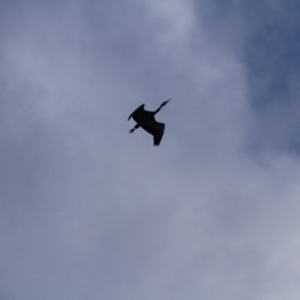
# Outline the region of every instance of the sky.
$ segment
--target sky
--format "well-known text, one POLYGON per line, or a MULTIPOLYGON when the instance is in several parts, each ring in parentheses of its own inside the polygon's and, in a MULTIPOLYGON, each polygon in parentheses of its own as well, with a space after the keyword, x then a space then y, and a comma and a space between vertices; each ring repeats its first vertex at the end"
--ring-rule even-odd
POLYGON ((300 3, 293 0, 183 0, 121 1, 45 0, 11 1, 1 0, 0 8, 0 300, 156 299, 215 300, 298 300, 300 296, 300 100, 300 40, 300 3), (155 118, 167 125, 160 147, 153 147, 153 138, 141 129, 128 133, 135 123, 127 120, 132 111, 145 102, 145 109, 154 110, 164 101, 173 97, 155 118))

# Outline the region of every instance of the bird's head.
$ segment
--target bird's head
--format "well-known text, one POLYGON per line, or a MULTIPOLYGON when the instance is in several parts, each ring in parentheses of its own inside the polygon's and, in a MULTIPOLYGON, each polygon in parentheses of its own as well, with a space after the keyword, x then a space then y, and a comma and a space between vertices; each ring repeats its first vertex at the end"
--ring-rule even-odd
POLYGON ((168 99, 170 100, 164 101, 161 105, 161 107, 166 105, 172 98, 168 99))

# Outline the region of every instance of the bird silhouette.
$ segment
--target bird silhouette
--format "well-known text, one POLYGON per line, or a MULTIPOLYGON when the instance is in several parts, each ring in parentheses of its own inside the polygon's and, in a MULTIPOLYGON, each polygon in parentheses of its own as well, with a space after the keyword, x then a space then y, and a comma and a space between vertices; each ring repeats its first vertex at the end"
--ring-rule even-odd
POLYGON ((172 98, 168 100, 163 102, 157 110, 153 111, 148 111, 144 109, 145 103, 140 106, 129 116, 128 121, 132 117, 137 124, 128 132, 133 133, 137 128, 141 127, 146 131, 152 135, 153 135, 154 141, 154 146, 159 146, 160 143, 164 133, 165 125, 166 124, 162 123, 156 121, 154 116, 159 112, 161 108, 167 104, 172 98))

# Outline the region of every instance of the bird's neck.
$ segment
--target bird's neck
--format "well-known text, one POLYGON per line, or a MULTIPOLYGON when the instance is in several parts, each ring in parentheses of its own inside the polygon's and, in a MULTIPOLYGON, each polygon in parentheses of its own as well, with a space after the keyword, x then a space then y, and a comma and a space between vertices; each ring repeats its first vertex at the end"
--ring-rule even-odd
POLYGON ((160 111, 161 107, 159 107, 154 113, 154 115, 158 113, 160 111))

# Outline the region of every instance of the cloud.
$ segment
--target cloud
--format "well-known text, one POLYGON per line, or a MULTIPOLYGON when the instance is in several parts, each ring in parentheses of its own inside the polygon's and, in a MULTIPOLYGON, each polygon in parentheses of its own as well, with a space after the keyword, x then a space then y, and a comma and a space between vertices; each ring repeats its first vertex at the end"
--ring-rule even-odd
POLYGON ((270 55, 268 50, 284 39, 281 32, 276 43, 268 36, 267 11, 279 18, 278 33, 287 24, 298 25, 286 19, 293 3, 244 1, 238 5, 232 1, 214 2, 159 1, 151 3, 72 2, 64 1, 51 3, 30 1, 27 5, 16 2, 2 4, 1 33, 1 139, 0 182, 1 268, 0 292, 3 299, 100 299, 262 299, 292 299, 299 295, 298 278, 299 263, 297 257, 299 245, 297 241, 299 184, 298 157, 282 145, 289 145, 296 135, 287 133, 297 132, 298 67, 291 63, 281 76, 279 66, 285 66, 293 56, 282 54, 281 50, 270 55), (156 117, 166 124, 166 131, 160 147, 154 149, 151 136, 140 130, 129 136, 132 123, 127 122, 128 115, 143 102, 150 111, 172 96, 173 100, 156 117), (282 84, 277 92, 271 91, 272 81, 282 84))

